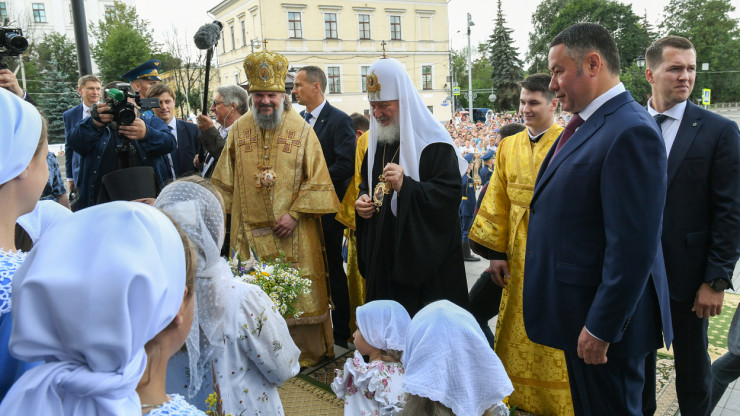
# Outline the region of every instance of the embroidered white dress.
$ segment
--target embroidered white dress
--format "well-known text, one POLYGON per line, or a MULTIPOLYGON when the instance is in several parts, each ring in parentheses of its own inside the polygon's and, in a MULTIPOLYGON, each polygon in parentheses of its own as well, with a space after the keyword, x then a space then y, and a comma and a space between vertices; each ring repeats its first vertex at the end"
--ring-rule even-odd
POLYGON ((402 387, 402 383, 404 372, 403 366, 399 363, 394 362, 374 361, 370 363, 365 363, 360 352, 355 350, 353 358, 348 358, 342 370, 336 370, 336 377, 331 385, 338 398, 344 399, 344 416, 377 416, 383 407, 403 402, 404 393, 402 387))
POLYGON ((20 361, 11 356, 8 349, 8 344, 12 329, 11 299, 12 293, 12 278, 18 268, 26 257, 26 253, 20 252, 8 252, 0 249, 0 370, 0 402, 14 382, 29 368, 34 365, 20 361))
MULTIPOLYGON (((216 373, 216 381, 221 395, 223 412, 235 416, 269 415, 280 416, 284 415, 283 407, 276 387, 296 375, 300 369, 299 359, 300 351, 291 338, 286 322, 276 310, 273 302, 266 293, 256 286, 234 279, 230 295, 236 296, 239 300, 240 309, 224 315, 224 327, 227 333, 223 334, 224 347, 223 354, 212 359, 216 373)), ((168 366, 167 390, 186 394, 189 374, 187 363, 187 354, 179 353, 170 359, 168 366)), ((205 410, 205 398, 215 390, 211 382, 212 374, 210 363, 206 368, 202 368, 203 382, 199 391, 190 401, 199 408, 205 410)))
POLYGON ((151 416, 206 416, 206 413, 198 409, 194 406, 188 403, 182 396, 175 394, 169 394, 171 400, 165 403, 160 407, 152 410, 146 415, 151 416))

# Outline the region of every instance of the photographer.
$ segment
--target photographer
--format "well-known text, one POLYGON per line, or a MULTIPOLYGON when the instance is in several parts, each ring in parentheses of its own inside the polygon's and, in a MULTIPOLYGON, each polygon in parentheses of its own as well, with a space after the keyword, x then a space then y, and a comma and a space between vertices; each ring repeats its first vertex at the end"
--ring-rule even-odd
MULTIPOLYGON (((103 178, 107 174, 129 168, 147 166, 153 168, 157 183, 160 188, 172 178, 165 159, 166 155, 174 150, 176 146, 175 139, 162 120, 152 115, 138 114, 129 125, 120 125, 114 121, 114 115, 111 110, 111 101, 107 96, 110 88, 119 88, 127 92, 128 84, 113 82, 105 86, 106 102, 93 106, 90 117, 75 126, 68 136, 70 148, 81 155, 78 189, 79 191, 78 210, 97 204, 103 178)), ((128 96, 128 101, 133 104, 134 100, 128 96)))

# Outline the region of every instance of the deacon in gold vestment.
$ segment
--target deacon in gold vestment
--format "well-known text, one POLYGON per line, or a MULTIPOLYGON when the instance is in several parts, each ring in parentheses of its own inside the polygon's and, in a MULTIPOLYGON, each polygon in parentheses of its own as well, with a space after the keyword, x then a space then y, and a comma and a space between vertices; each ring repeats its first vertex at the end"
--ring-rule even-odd
POLYGON ((360 272, 358 265, 356 239, 355 232, 356 228, 355 217, 355 203, 359 194, 359 185, 362 181, 361 168, 368 145, 369 130, 365 132, 357 138, 355 160, 355 172, 341 203, 341 207, 336 216, 337 220, 348 228, 344 231, 348 241, 347 268, 348 287, 350 306, 350 322, 349 324, 351 333, 358 329, 356 322, 356 308, 363 305, 365 300, 365 290, 366 286, 365 281, 360 272))
POLYGON ((504 287, 497 322, 495 341, 495 351, 501 360, 515 388, 509 399, 509 405, 540 416, 555 415, 572 415, 574 411, 570 392, 567 369, 563 351, 533 343, 527 338, 523 320, 523 285, 525 252, 529 217, 529 205, 533 195, 535 181, 542 162, 563 128, 553 123, 557 100, 548 88, 550 75, 534 74, 523 81, 520 99, 520 111, 524 116, 527 129, 502 141, 497 151, 493 174, 480 208, 469 233, 469 239, 487 248, 491 265, 488 270, 497 284, 504 287))
POLYGON ((227 213, 231 213, 231 231, 230 246, 246 258, 252 248, 261 259, 272 259, 284 254, 287 261, 301 269, 312 282, 310 294, 300 295, 295 307, 303 313, 299 319, 287 318, 291 334, 301 351, 301 366, 315 365, 324 357, 333 357, 333 338, 328 306, 329 300, 320 219, 321 214, 337 212, 339 205, 323 155, 320 144, 312 128, 290 105, 285 93, 285 77, 288 67, 288 60, 276 53, 265 51, 249 55, 245 60, 244 67, 249 80, 250 110, 232 125, 223 151, 211 179, 223 195, 227 213))

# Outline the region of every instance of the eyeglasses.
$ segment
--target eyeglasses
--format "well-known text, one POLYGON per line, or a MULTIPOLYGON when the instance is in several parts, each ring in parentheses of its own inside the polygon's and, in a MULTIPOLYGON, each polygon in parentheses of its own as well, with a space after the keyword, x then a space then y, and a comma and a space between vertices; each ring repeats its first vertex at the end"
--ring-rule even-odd
POLYGON ((223 104, 223 101, 218 101, 214 100, 212 103, 213 108, 214 107, 216 107, 220 104, 223 104))

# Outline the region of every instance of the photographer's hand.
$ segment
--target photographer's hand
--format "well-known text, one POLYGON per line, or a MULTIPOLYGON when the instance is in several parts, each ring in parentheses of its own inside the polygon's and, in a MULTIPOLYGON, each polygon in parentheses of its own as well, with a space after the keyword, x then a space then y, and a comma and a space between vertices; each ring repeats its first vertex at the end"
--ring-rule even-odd
POLYGON ((16 77, 14 73, 8 69, 0 69, 0 87, 6 89, 23 99, 25 94, 23 89, 20 86, 16 77))
POLYGON ((134 140, 138 140, 143 139, 146 135, 147 131, 147 127, 145 122, 141 118, 137 117, 131 125, 123 125, 119 126, 119 133, 129 139, 134 140))
POLYGON ((95 111, 91 111, 91 114, 94 124, 99 127, 103 127, 112 121, 114 117, 113 114, 110 114, 110 106, 105 103, 93 104, 93 108, 95 111), (94 114, 96 110, 100 121, 94 118, 94 114))

